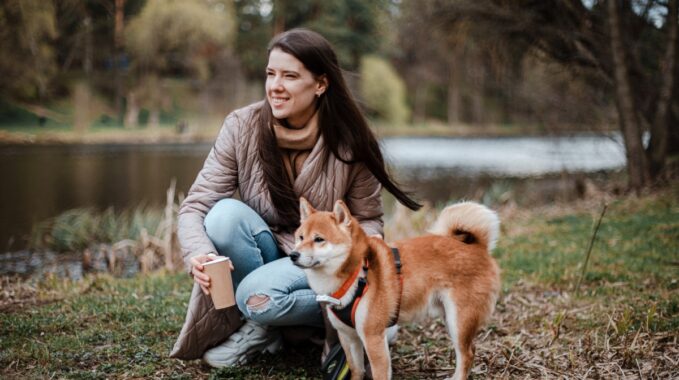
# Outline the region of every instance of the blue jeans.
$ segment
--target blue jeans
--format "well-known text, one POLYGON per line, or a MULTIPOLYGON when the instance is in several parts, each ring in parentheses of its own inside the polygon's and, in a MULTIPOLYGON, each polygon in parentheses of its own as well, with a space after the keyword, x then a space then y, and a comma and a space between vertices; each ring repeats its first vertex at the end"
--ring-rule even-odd
POLYGON ((265 221, 252 209, 240 201, 233 199, 222 199, 206 215, 204 223, 208 235, 219 254, 230 258, 234 266, 232 277, 236 294, 237 306, 246 318, 264 325, 285 326, 296 325, 323 326, 323 319, 320 307, 315 298, 316 294, 310 289, 304 272, 292 264, 291 260, 279 249, 273 235, 265 221), (249 306, 246 301, 253 296, 267 297, 268 301, 263 305, 249 306))

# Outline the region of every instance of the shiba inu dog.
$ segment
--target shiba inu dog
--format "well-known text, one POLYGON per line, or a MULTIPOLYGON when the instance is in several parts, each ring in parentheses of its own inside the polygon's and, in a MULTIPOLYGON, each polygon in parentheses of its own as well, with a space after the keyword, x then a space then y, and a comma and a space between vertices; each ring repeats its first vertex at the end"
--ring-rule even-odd
POLYGON ((484 206, 471 202, 458 203, 444 209, 427 235, 395 242, 393 251, 380 237, 368 237, 342 201, 337 201, 332 212, 317 211, 302 197, 300 204, 301 225, 296 232, 296 246, 290 257, 294 264, 304 269, 311 288, 319 295, 318 302, 326 302, 331 323, 337 329, 341 344, 347 356, 352 379, 361 379, 364 375, 364 347, 375 379, 391 379, 391 364, 385 330, 389 325, 417 320, 429 316, 443 316, 454 346, 456 357, 456 368, 453 378, 457 380, 466 379, 472 366, 474 351, 473 339, 493 310, 500 287, 499 268, 490 254, 496 243, 499 232, 499 220, 496 214, 484 206))

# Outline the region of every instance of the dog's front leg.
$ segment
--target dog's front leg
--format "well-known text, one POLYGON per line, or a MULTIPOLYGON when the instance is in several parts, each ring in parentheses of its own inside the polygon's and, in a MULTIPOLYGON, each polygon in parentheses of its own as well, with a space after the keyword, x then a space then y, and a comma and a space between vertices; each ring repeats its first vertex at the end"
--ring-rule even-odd
POLYGON ((386 330, 383 330, 381 334, 361 334, 361 337, 364 343, 371 369, 372 376, 374 380, 391 379, 392 375, 391 370, 391 364, 387 339, 386 336, 386 330))
POLYGON ((360 339, 354 330, 350 331, 338 331, 339 339, 346 356, 349 367, 351 371, 351 380, 358 380, 363 379, 365 371, 363 346, 360 339))

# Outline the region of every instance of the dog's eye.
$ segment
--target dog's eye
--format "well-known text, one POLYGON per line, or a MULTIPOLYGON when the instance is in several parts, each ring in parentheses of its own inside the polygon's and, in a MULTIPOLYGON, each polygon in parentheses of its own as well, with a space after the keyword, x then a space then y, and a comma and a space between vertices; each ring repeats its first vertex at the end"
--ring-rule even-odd
POLYGON ((326 241, 321 237, 315 237, 314 240, 315 243, 320 243, 326 241))
POLYGON ((298 237, 301 242, 303 239, 303 235, 299 235, 299 237, 298 237))

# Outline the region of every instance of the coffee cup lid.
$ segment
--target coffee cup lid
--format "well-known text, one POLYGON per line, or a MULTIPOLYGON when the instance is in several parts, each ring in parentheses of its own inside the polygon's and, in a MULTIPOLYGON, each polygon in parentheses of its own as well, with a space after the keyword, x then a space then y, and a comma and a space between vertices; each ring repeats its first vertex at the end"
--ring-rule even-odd
POLYGON ((221 263, 219 262, 230 260, 228 257, 222 257, 224 256, 217 258, 213 260, 202 264, 203 266, 208 265, 216 264, 217 263, 221 263))

